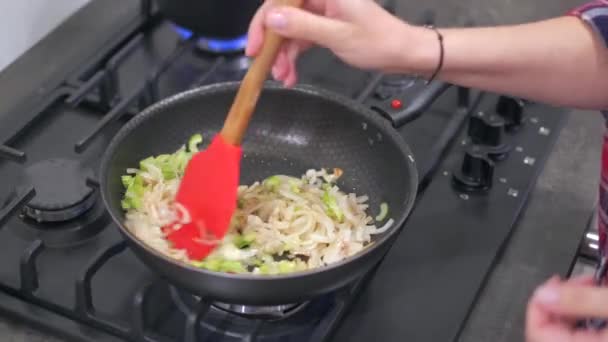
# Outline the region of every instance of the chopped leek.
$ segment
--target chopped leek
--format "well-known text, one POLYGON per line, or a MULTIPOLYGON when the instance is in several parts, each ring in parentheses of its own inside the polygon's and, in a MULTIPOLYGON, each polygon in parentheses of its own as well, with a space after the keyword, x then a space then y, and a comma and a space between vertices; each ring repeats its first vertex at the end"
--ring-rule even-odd
POLYGON ((126 190, 127 189, 133 184, 134 180, 134 176, 125 175, 121 177, 122 183, 126 190))
POLYGON ((297 194, 301 193, 301 189, 300 188, 301 184, 299 180, 290 180, 289 182, 291 189, 291 191, 297 194))
POLYGON ((221 272, 236 273, 242 273, 246 272, 246 268, 238 261, 233 261, 225 260, 221 263, 219 271, 221 272))
POLYGON ((249 247, 255 240, 255 235, 253 234, 248 234, 244 235, 238 235, 233 239, 234 244, 237 248, 242 249, 249 247))
POLYGON ((182 148, 178 151, 171 155, 166 154, 155 157, 157 158, 151 157, 147 158, 140 162, 140 167, 142 171, 150 172, 153 168, 159 169, 162 173, 164 180, 171 180, 176 178, 183 173, 187 163, 191 156, 189 156, 182 148))
POLYGON ((305 263, 300 260, 296 259, 297 260, 285 260, 268 262, 260 265, 257 269, 260 274, 264 275, 268 275, 285 274, 306 270, 307 267, 305 263))
POLYGON ((175 153, 173 154, 171 163, 173 164, 175 169, 180 173, 184 172, 186 167, 192 156, 192 155, 184 150, 186 149, 182 147, 182 148, 175 153))
MULTIPOLYGON (((125 196, 121 204, 123 208, 128 209, 136 209, 140 208, 142 204, 142 200, 145 189, 143 179, 139 174, 129 179, 126 189, 125 196)), ((125 184, 126 178, 131 176, 123 176, 123 185, 125 184)))
MULTIPOLYGON (((163 179, 170 180, 177 178, 184 173, 186 167, 194 152, 198 151, 197 145, 202 142, 202 136, 198 134, 191 137, 188 144, 188 148, 192 153, 187 152, 185 147, 181 148, 173 154, 162 154, 155 157, 148 157, 139 162, 140 171, 147 172, 153 172, 158 169, 162 174, 163 179)), ((145 191, 145 185, 143 179, 140 175, 124 175, 120 178, 126 191, 123 199, 120 204, 124 210, 135 209, 139 209, 142 204, 142 198, 145 191)))
POLYGON ((131 209, 131 202, 129 200, 123 199, 121 202, 121 206, 123 210, 127 210, 131 209))
POLYGON ((130 201, 130 206, 135 209, 141 208, 142 204, 143 206, 143 201, 142 197, 134 197, 129 199, 130 201))
POLYGON ((141 160, 139 164, 142 171, 150 171, 152 165, 153 166, 155 163, 155 158, 153 157, 149 157, 142 160, 141 160))
POLYGON ((200 268, 205 268, 205 263, 202 261, 193 261, 189 262, 194 266, 200 268))
POLYGON ((191 262, 192 265, 199 268, 203 268, 212 271, 221 272, 238 273, 242 273, 246 272, 246 268, 240 262, 236 261, 225 260, 219 259, 206 259, 202 261, 195 261, 191 262))
POLYGON ((279 273, 283 274, 288 273, 294 272, 296 269, 296 262, 292 261, 283 260, 278 263, 278 269, 279 273))
POLYGON ((264 262, 260 259, 255 257, 247 261, 248 264, 253 266, 257 266, 258 267, 264 264, 264 262))
POLYGON ((331 217, 338 220, 340 222, 342 222, 343 218, 343 213, 339 207, 337 203, 336 198, 326 190, 323 195, 322 198, 323 203, 326 207, 326 213, 331 217))
POLYGON ((387 217, 388 213, 388 204, 386 203, 381 203, 380 208, 380 212, 375 218, 376 221, 381 221, 385 219, 387 217))
POLYGON ((281 181, 279 176, 276 175, 274 176, 269 177, 265 180, 264 180, 263 184, 272 191, 275 191, 278 187, 279 186, 281 181))
POLYGON ((270 264, 263 264, 259 266, 259 272, 264 275, 270 274, 272 273, 271 268, 269 265, 270 264))
POLYGON ((197 267, 206 269, 212 271, 220 271, 220 269, 222 264, 222 260, 218 259, 204 259, 206 260, 196 262, 192 262, 193 265, 197 267))
POLYGON ((200 134, 195 134, 189 139, 188 146, 188 151, 192 153, 197 152, 199 151, 198 146, 198 145, 202 143, 203 139, 202 135, 200 134))

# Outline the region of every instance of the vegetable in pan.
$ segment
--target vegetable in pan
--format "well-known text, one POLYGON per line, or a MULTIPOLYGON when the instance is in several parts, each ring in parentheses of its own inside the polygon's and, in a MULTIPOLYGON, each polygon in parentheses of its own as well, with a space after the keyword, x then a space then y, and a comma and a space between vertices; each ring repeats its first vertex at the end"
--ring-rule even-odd
POLYGON ((371 244, 373 235, 383 233, 391 227, 394 221, 388 218, 388 207, 384 202, 375 221, 384 222, 380 228, 368 213, 367 197, 341 191, 336 184, 343 171, 335 168, 331 174, 324 170, 309 170, 300 178, 284 175, 275 175, 247 186, 240 186, 238 190, 238 208, 233 217, 229 232, 222 241, 212 241, 219 245, 205 260, 189 260, 185 251, 173 248, 165 238, 166 229, 179 229, 180 225, 188 222, 188 213, 175 205, 174 198, 186 165, 202 141, 202 136, 194 135, 188 143, 172 154, 165 154, 144 159, 137 169, 128 169, 122 181, 126 191, 121 205, 126 212, 125 225, 136 237, 156 250, 170 257, 210 271, 233 273, 250 273, 263 275, 284 274, 321 267, 340 261, 361 251, 371 244))

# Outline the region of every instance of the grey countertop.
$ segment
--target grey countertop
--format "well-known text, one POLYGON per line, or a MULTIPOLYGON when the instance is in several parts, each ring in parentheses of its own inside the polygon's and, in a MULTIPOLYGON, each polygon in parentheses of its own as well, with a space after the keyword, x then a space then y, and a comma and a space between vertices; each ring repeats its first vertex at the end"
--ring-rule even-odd
POLYGON ((600 114, 577 111, 573 111, 542 174, 525 211, 498 265, 491 275, 479 300, 461 337, 460 341, 491 341, 495 342, 510 341, 523 341, 523 333, 526 303, 533 289, 553 274, 566 275, 595 204, 600 167, 601 142, 603 131, 603 121, 600 114))
POLYGON ((0 318, 0 340, 4 342, 63 342, 62 340, 51 337, 44 333, 33 329, 18 322, 7 320, 3 318, 0 318))
MULTIPOLYGON (((543 172, 521 220, 480 298, 461 337, 461 341, 522 341, 525 304, 529 295, 538 284, 554 273, 565 274, 569 268, 595 201, 599 174, 599 162, 603 125, 600 115, 596 113, 573 111, 543 172)), ((438 9, 440 21, 448 24, 464 22, 465 18, 474 18, 478 24, 510 23, 538 19, 559 14, 581 1, 573 0, 426 0, 424 6, 438 9)), ((19 323, 0 318, 0 341, 56 342, 60 341, 19 323)), ((399 0, 399 13, 406 18, 415 18, 422 9, 419 1, 399 0)))

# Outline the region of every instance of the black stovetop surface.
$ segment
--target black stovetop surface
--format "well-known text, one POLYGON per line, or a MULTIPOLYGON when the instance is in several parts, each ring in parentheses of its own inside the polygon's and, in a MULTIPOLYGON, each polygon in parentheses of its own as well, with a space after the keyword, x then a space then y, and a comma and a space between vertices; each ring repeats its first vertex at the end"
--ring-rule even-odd
MULTIPOLYGON (((110 220, 97 193, 96 175, 101 154, 119 128, 141 109, 162 98, 198 86, 241 79, 249 61, 237 53, 220 56, 199 50, 194 39, 184 41, 170 23, 140 10, 138 1, 132 1, 129 7, 133 14, 110 39, 94 41, 94 53, 69 56, 73 62, 64 68, 55 67, 47 80, 36 86, 19 81, 9 107, 0 111, 0 229, 0 311, 73 340, 194 341, 361 341, 372 340, 450 341, 456 339, 483 284, 511 231, 557 134, 563 117, 562 112, 534 104, 525 105, 524 125, 516 132, 501 134, 511 149, 507 159, 496 163, 491 190, 483 195, 454 190, 451 181, 452 172, 460 166, 464 151, 470 145, 465 127, 471 113, 495 113, 498 97, 451 87, 430 106, 419 119, 398 129, 414 151, 424 182, 415 210, 386 258, 372 274, 346 289, 315 299, 279 320, 250 319, 231 314, 168 285, 134 257, 110 220), (93 204, 85 214, 65 222, 38 223, 23 211, 47 195, 65 204, 74 192, 89 194, 93 204), (34 168, 51 160, 64 166, 75 162, 84 174, 77 184, 66 184, 73 192, 54 195, 45 185, 66 182, 59 168, 45 175, 47 180, 29 178, 34 168)), ((406 76, 380 75, 347 67, 324 49, 311 50, 299 62, 301 81, 360 100, 390 118, 396 111, 390 108, 391 99, 399 98, 406 108, 427 89, 422 80, 406 76)), ((113 16, 112 2, 95 0, 63 25, 69 29, 54 32, 0 77, 0 88, 10 88, 11 75, 19 68, 27 75, 26 61, 35 59, 53 41, 62 42, 91 21, 91 27, 105 33, 111 26, 98 24, 113 16)))

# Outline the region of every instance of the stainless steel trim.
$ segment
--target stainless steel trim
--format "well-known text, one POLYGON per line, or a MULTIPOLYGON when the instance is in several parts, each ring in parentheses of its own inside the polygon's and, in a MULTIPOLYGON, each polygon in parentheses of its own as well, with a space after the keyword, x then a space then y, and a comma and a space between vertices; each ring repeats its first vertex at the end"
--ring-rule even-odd
POLYGON ((272 306, 254 306, 230 304, 215 302, 211 304, 219 309, 239 315, 253 318, 266 319, 279 319, 288 317, 304 308, 308 303, 308 302, 297 304, 291 304, 272 306))
POLYGON ((580 255, 593 260, 598 261, 598 254, 599 238, 597 220, 597 214, 594 214, 592 219, 591 219, 581 243, 579 250, 580 255))

